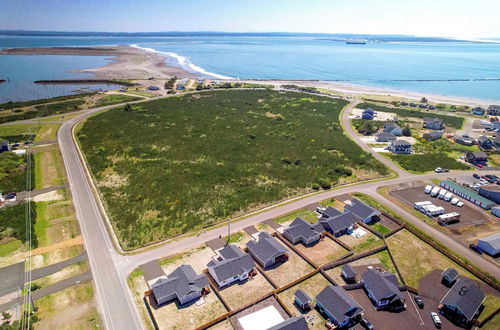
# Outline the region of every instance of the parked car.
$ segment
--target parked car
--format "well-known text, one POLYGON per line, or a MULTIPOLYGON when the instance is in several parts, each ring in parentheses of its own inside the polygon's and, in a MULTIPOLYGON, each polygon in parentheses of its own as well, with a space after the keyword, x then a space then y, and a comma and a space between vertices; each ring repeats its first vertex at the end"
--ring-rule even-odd
POLYGON ((437 313, 433 312, 431 312, 431 316, 434 324, 437 328, 441 328, 442 323, 441 322, 440 318, 437 313))
POLYGON ((476 252, 476 253, 481 254, 483 253, 481 249, 476 245, 474 244, 470 244, 469 247, 471 249, 476 252))
POLYGON ((441 173, 442 171, 443 170, 439 167, 434 170, 436 173, 441 173))
POLYGON ((373 330, 374 328, 374 327, 371 322, 370 322, 365 318, 361 318, 360 323, 363 327, 369 330, 373 330))
POLYGON ((478 168, 482 168, 483 166, 483 164, 477 164, 476 165, 478 168))
POLYGON ((473 177, 477 179, 480 179, 480 176, 477 174, 473 174, 473 177))
POLYGON ((415 296, 414 299, 416 303, 420 309, 424 308, 424 303, 423 299, 419 296, 415 296))

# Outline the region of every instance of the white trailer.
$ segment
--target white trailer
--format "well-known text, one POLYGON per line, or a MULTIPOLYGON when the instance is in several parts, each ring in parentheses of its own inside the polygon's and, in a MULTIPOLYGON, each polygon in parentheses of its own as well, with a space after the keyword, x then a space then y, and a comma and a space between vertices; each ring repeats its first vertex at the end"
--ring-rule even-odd
POLYGON ((423 207, 427 206, 432 205, 432 202, 428 201, 420 201, 422 202, 418 202, 414 203, 414 208, 418 210, 422 210, 423 207))
POLYGON ((452 194, 451 192, 447 192, 444 197, 444 200, 448 202, 449 200, 450 202, 452 198, 452 194))
POLYGON ((444 209, 443 207, 435 206, 433 204, 433 206, 426 208, 425 213, 427 215, 433 217, 431 216, 435 216, 439 215, 444 214, 444 209))
POLYGON ((425 190, 424 188, 424 192, 427 194, 430 194, 433 188, 433 186, 431 185, 426 185, 425 190))
POLYGON ((459 222, 460 214, 456 212, 453 212, 451 213, 439 215, 438 219, 439 217, 438 223, 443 226, 446 225, 454 223, 459 222))
POLYGON ((430 195, 432 197, 436 197, 438 194, 440 190, 440 187, 434 187, 431 192, 430 195))
POLYGON ((441 189, 439 192, 438 198, 440 199, 444 199, 445 195, 446 195, 447 191, 446 189, 441 189))
POLYGON ((455 197, 455 198, 452 199, 451 202, 452 205, 456 205, 459 201, 459 199, 455 197))

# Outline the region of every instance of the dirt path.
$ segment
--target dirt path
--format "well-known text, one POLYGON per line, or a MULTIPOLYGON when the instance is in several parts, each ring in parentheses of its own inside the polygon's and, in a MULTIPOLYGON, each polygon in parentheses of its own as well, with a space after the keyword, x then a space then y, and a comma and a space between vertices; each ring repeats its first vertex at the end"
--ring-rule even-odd
MULTIPOLYGON (((77 237, 47 246, 38 248, 31 251, 31 254, 34 255, 40 254, 60 249, 67 248, 78 245, 82 245, 84 243, 81 235, 77 236, 77 237)), ((27 257, 29 252, 25 252, 25 257, 27 257)))

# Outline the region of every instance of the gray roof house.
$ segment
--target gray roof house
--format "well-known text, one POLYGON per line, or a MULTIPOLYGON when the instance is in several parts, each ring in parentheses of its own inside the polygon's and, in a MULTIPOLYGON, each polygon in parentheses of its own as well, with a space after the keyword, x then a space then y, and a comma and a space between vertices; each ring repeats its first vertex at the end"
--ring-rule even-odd
POLYGON ((480 308, 485 298, 484 294, 475 282, 469 279, 462 277, 461 276, 440 302, 438 308, 445 316, 449 317, 463 326, 469 325, 473 318, 477 316, 480 308))
POLYGON ((500 105, 490 105, 488 108, 488 115, 492 115, 495 116, 500 114, 500 105))
POLYGON ((390 132, 384 132, 386 131, 378 133, 375 136, 375 140, 378 142, 388 142, 393 141, 397 139, 396 135, 390 132))
POLYGON ((310 303, 312 302, 312 298, 304 291, 302 289, 298 289, 300 290, 295 291, 294 296, 294 301, 300 308, 304 310, 309 309, 311 308, 310 303))
POLYGON ((474 145, 476 142, 476 140, 468 135, 469 134, 465 134, 461 135, 455 135, 454 140, 457 143, 464 145, 469 145, 467 146, 474 145))
POLYGON ((442 130, 444 127, 443 122, 441 119, 437 118, 436 118, 427 117, 423 118, 423 127, 429 129, 438 130, 442 130))
POLYGON ((402 129, 400 126, 393 122, 387 122, 384 126, 384 132, 386 132, 394 134, 396 136, 401 136, 402 134, 402 129))
POLYGON ((161 305, 175 299, 182 305, 200 297, 204 289, 209 286, 208 280, 204 274, 199 275, 198 276, 190 265, 181 265, 165 278, 161 278, 152 284, 152 292, 157 304, 157 305, 161 305))
POLYGON ((287 254, 288 250, 271 235, 266 232, 259 232, 257 240, 251 240, 246 243, 246 248, 247 246, 249 252, 257 261, 263 268, 269 267, 276 263, 281 258, 287 254))
POLYGON ((404 305, 405 300, 398 287, 398 280, 394 274, 387 272, 382 272, 375 270, 369 270, 361 275, 362 282, 366 292, 378 311, 378 309, 400 310, 406 308, 405 303, 404 305))
POLYGON ((369 223, 374 221, 378 221, 380 218, 381 212, 378 210, 372 207, 357 199, 351 199, 350 204, 346 204, 344 208, 345 211, 349 211, 355 215, 360 219, 362 219, 365 223, 369 223))
POLYGON ((443 132, 441 131, 430 131, 432 132, 427 132, 423 134, 423 138, 429 141, 433 141, 441 138, 443 134, 443 132))
POLYGON ((484 115, 485 111, 486 110, 481 107, 476 107, 472 109, 471 112, 474 115, 484 115))
POLYGON ((325 230, 320 223, 312 224, 301 218, 296 218, 288 227, 283 230, 283 236, 287 238, 292 244, 302 243, 304 245, 310 245, 315 243, 320 240, 320 234, 325 230))
POLYGON ((337 216, 326 218, 322 217, 319 221, 323 228, 329 232, 333 235, 337 237, 341 236, 347 233, 350 233, 353 229, 354 225, 359 218, 351 212, 347 211, 337 216))
POLYGON ((228 285, 235 281, 243 281, 247 279, 249 275, 255 268, 255 264, 250 254, 244 252, 238 247, 234 245, 226 245, 225 247, 217 251, 218 255, 216 259, 209 262, 207 266, 210 274, 220 287, 228 285))
POLYGON ((404 154, 408 154, 412 152, 412 145, 408 141, 402 140, 393 140, 395 141, 391 141, 390 151, 394 152, 392 153, 404 154))
POLYGON ((296 316, 287 319, 280 323, 266 330, 308 330, 307 322, 303 316, 296 316))
POLYGON ((330 206, 325 209, 319 212, 323 217, 333 217, 342 214, 342 212, 330 206))
POLYGON ((341 274, 345 281, 349 283, 357 282, 356 281, 356 276, 357 274, 355 270, 348 264, 346 264, 342 266, 341 270, 341 274))
POLYGON ((447 285, 451 286, 454 283, 458 276, 459 275, 457 271, 453 268, 447 268, 441 273, 442 277, 442 282, 447 285))
POLYGON ((493 141, 487 136, 480 136, 477 141, 478 141, 478 144, 482 150, 488 150, 492 148, 494 144, 493 145, 493 141))
POLYGON ((361 316, 364 310, 342 287, 338 286, 328 285, 316 296, 316 306, 320 312, 326 315, 330 320, 334 324, 340 328, 355 324, 361 316))
POLYGON ((10 148, 9 141, 5 140, 1 140, 3 141, 0 141, 0 153, 6 151, 10 151, 10 148))

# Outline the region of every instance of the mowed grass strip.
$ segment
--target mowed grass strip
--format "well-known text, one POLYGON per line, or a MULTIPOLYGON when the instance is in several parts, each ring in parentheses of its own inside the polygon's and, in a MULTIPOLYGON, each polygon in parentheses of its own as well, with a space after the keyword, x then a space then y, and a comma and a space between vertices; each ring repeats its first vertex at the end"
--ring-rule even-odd
POLYGON ((270 204, 277 201, 307 193, 319 188, 319 183, 335 183, 344 176, 351 174, 345 168, 385 175, 389 171, 369 154, 362 151, 355 142, 345 136, 338 122, 340 113, 347 101, 287 92, 257 90, 253 91, 226 91, 199 93, 133 105, 129 111, 120 107, 89 118, 78 132, 78 138, 118 236, 124 249, 131 249, 220 222, 224 220, 270 204))

